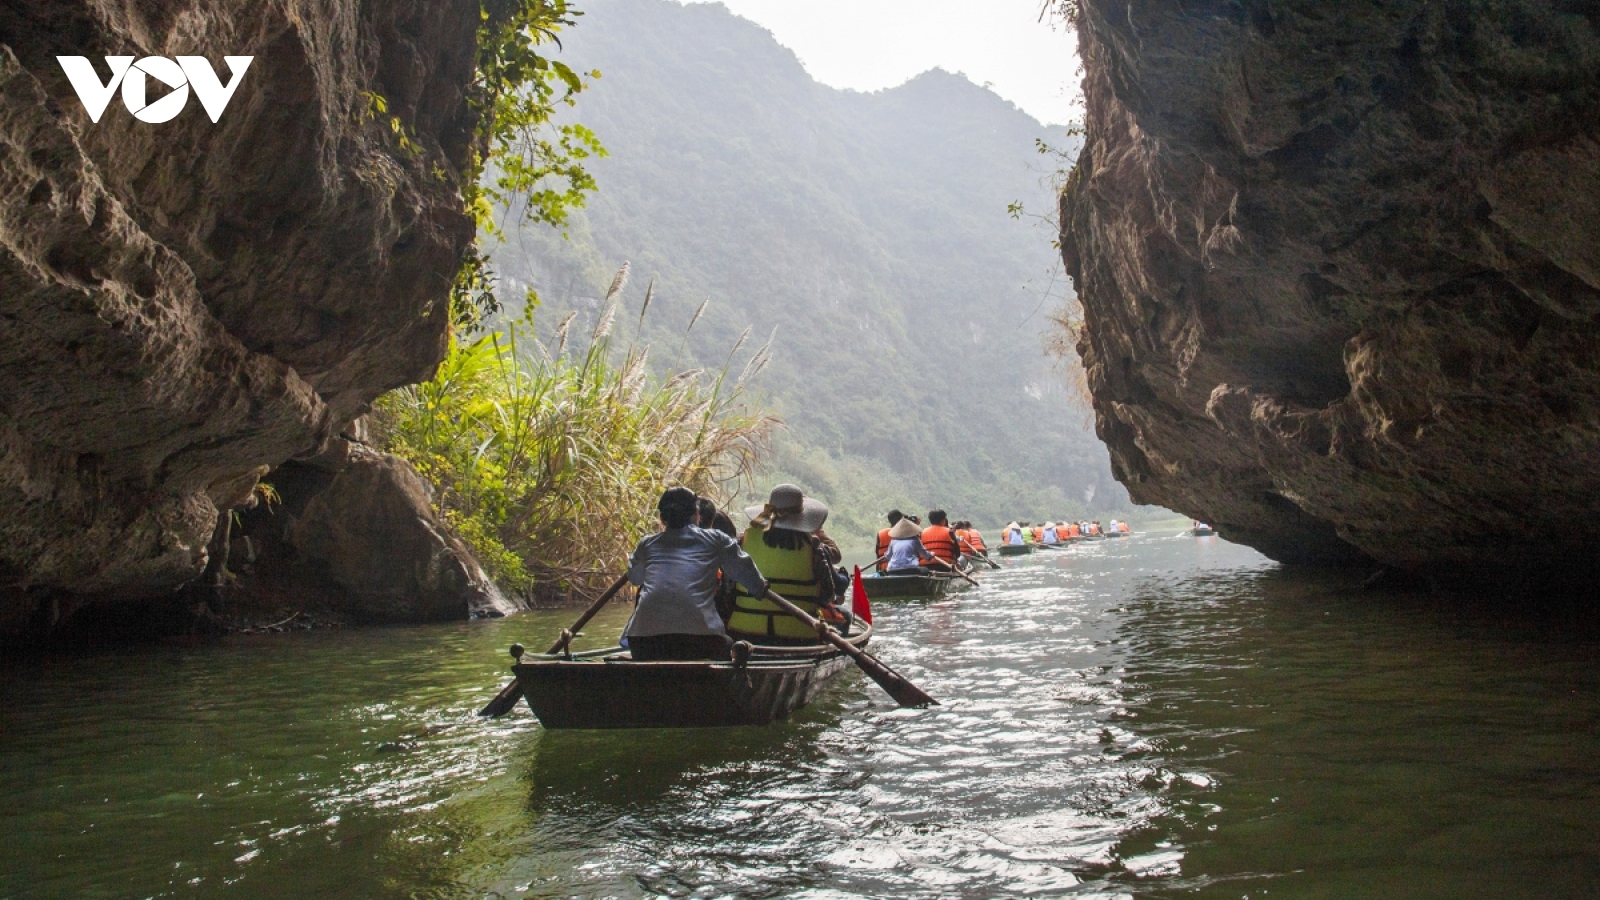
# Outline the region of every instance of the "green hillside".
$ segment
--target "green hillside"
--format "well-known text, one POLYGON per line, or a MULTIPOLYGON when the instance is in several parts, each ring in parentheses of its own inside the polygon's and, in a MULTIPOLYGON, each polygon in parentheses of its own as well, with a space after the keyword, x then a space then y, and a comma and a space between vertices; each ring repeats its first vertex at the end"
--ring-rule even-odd
POLYGON ((845 536, 869 533, 889 505, 920 511, 938 504, 990 528, 1007 518, 1127 510, 1126 494, 1111 479, 1107 458, 1044 352, 1041 333, 1064 288, 1048 231, 1011 219, 1006 204, 1021 199, 1033 210, 1051 205, 1033 142, 1066 140, 989 91, 955 75, 934 70, 897 89, 865 95, 821 86, 765 30, 712 4, 684 6, 665 0, 596 0, 566 41, 566 58, 604 74, 583 97, 573 116, 596 130, 612 154, 592 167, 601 187, 564 240, 544 227, 510 228, 506 244, 492 250, 495 267, 514 289, 532 285, 543 299, 534 318, 544 336, 572 309, 580 328, 593 320, 612 273, 624 259, 633 264, 626 329, 633 329, 647 280, 656 277, 655 294, 641 334, 656 366, 720 366, 743 328, 754 329, 744 355, 775 332, 773 359, 758 382, 760 393, 789 426, 779 433, 771 477, 795 480, 834 507, 830 530, 845 536), (710 306, 686 338, 684 328, 706 298, 710 306))

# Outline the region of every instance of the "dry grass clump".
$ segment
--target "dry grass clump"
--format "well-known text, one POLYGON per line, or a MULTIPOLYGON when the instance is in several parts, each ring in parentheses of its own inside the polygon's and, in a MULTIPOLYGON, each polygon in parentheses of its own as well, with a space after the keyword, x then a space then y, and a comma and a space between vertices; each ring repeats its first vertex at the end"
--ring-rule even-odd
MULTIPOLYGON (((568 350, 571 315, 559 325, 553 350, 513 326, 453 348, 432 381, 387 394, 378 404, 378 428, 388 448, 416 466, 437 488, 436 505, 505 588, 531 598, 591 588, 592 583, 620 572, 635 541, 657 527, 654 503, 666 486, 685 485, 703 495, 725 499, 747 482, 768 450, 775 418, 747 408, 745 388, 766 364, 770 349, 762 347, 734 380, 727 365, 717 372, 695 369, 660 379, 647 372, 648 347, 629 346, 614 363, 611 334, 627 275, 626 266, 614 280, 584 352, 568 350)), ((640 315, 648 312, 650 289, 640 315)))

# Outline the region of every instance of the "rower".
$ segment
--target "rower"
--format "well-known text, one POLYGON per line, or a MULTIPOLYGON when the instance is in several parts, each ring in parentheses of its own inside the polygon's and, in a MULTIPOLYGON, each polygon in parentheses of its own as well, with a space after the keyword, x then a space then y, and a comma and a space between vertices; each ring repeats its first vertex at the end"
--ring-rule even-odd
POLYGON ((878 531, 875 556, 878 561, 876 567, 878 572, 882 573, 886 570, 887 564, 885 559, 888 553, 890 539, 889 530, 905 516, 899 509, 891 509, 887 515, 889 527, 878 531))
MULTIPOLYGON (((745 509, 750 521, 742 540, 744 549, 769 579, 771 588, 811 616, 844 624, 845 616, 834 607, 840 592, 834 568, 842 557, 836 544, 821 530, 829 511, 822 502, 805 496, 800 487, 783 483, 773 489, 766 504, 745 509)), ((765 591, 755 592, 740 580, 734 609, 728 620, 728 631, 736 638, 764 644, 813 644, 817 642, 816 632, 765 598, 765 591)))
POLYGON ((973 555, 987 556, 987 549, 980 532, 974 527, 970 521, 963 521, 958 523, 957 536, 965 545, 969 553, 973 555))
POLYGON ((891 538, 886 571, 886 575, 928 575, 929 569, 923 564, 931 558, 919 539, 923 530, 908 517, 903 519, 889 530, 891 538))
POLYGON ((731 642, 715 603, 719 570, 739 583, 742 589, 765 594, 767 582, 753 560, 727 534, 698 527, 697 496, 686 487, 673 487, 662 493, 657 505, 664 529, 641 540, 630 558, 627 579, 640 588, 638 603, 623 632, 623 640, 634 660, 675 660, 728 659, 731 642))
POLYGON ((1020 546, 1025 543, 1021 527, 1018 522, 1014 521, 1004 527, 1002 540, 1006 545, 1015 546, 1020 546))
POLYGON ((1054 523, 1047 521, 1041 532, 1041 543, 1050 544, 1054 544, 1059 541, 1059 537, 1057 529, 1054 523))
POLYGON ((922 530, 920 537, 921 543, 926 553, 946 563, 954 570, 959 564, 960 551, 956 537, 949 527, 946 511, 940 509, 935 509, 928 512, 929 525, 922 530))

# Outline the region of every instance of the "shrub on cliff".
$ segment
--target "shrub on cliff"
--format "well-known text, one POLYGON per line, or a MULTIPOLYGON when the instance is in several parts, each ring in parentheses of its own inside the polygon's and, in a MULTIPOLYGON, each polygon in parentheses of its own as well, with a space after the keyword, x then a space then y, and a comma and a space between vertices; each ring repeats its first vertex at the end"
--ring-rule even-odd
POLYGON ((622 284, 617 278, 586 350, 568 349, 568 319, 549 348, 513 325, 466 343, 456 342, 433 380, 386 395, 376 407, 376 428, 387 449, 407 459, 437 487, 436 505, 504 588, 527 595, 552 591, 619 570, 634 542, 655 528, 654 501, 665 487, 680 483, 708 496, 726 496, 747 480, 765 453, 774 419, 751 410, 745 402, 745 384, 766 364, 767 348, 756 351, 737 378, 730 379, 728 365, 716 373, 692 369, 661 380, 647 373, 647 348, 629 345, 616 362, 610 337, 622 284))

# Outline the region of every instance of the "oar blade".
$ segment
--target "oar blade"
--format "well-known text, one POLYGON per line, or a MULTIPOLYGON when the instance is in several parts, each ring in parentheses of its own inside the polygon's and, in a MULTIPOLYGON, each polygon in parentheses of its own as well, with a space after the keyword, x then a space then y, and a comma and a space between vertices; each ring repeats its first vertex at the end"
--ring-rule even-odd
POLYGON ((938 705, 937 701, 914 684, 897 676, 891 680, 878 680, 879 685, 903 708, 923 708, 938 705))
POLYGON ((856 659, 857 665, 902 707, 909 708, 923 708, 939 704, 934 699, 911 682, 865 651, 858 651, 860 655, 856 659))
POLYGON ((523 692, 519 682, 514 680, 507 685, 479 711, 478 716, 497 718, 501 717, 511 712, 522 698, 523 692))

